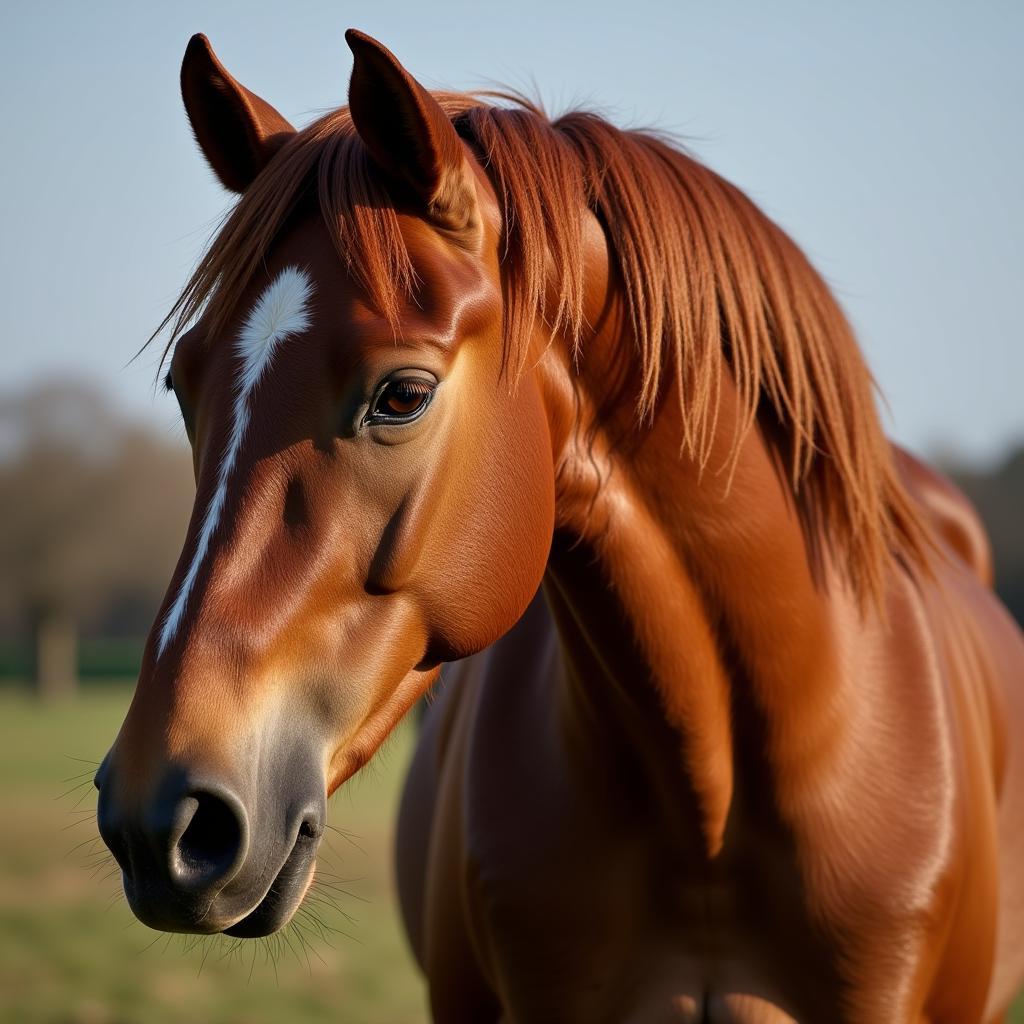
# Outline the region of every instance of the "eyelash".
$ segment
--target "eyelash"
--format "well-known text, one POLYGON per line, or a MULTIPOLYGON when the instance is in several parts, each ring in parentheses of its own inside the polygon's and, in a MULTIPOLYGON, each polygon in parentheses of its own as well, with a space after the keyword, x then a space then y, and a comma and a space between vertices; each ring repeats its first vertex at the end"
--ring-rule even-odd
POLYGON ((416 419, 428 408, 436 389, 437 384, 418 378, 397 378, 385 382, 374 395, 364 420, 367 424, 406 424, 416 419), (414 397, 422 398, 418 405, 405 414, 379 410, 379 406, 388 394, 389 390, 403 388, 414 397))

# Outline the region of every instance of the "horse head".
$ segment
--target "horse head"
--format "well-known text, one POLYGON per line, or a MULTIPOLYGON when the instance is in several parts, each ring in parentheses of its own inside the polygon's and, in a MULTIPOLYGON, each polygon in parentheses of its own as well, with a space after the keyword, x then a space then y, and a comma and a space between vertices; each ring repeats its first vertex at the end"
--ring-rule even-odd
POLYGON ((378 42, 353 31, 346 36, 355 56, 348 106, 329 121, 335 150, 324 157, 323 127, 297 133, 275 109, 232 79, 200 35, 191 40, 182 69, 183 96, 197 142, 220 181, 243 199, 209 256, 217 285, 197 323, 177 340, 167 380, 180 404, 193 453, 198 494, 182 553, 148 643, 134 699, 118 737, 98 774, 100 831, 122 868, 127 899, 141 921, 164 930, 262 936, 288 922, 310 884, 328 796, 368 760, 392 727, 435 680, 441 663, 480 650, 512 626, 537 590, 548 558, 554 510, 552 443, 538 380, 528 373, 513 380, 504 344, 499 203, 481 165, 436 100, 378 42), (281 200, 284 184, 290 207, 274 214, 272 235, 254 239, 245 211, 264 217, 281 200), (347 195, 341 214, 324 201, 335 187, 347 195))

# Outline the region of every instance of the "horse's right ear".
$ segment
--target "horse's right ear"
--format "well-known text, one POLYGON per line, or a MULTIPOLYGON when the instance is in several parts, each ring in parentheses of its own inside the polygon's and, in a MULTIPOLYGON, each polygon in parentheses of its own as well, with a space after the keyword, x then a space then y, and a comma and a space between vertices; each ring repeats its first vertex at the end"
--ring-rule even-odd
POLYGON ((349 29, 344 36, 355 57, 349 90, 349 109, 356 130, 377 164, 396 181, 404 184, 432 220, 448 229, 463 230, 476 223, 477 199, 472 174, 467 166, 461 142, 451 122, 434 97, 406 70, 389 50, 376 40, 354 29, 349 29))
POLYGON ((243 192, 284 143, 296 133, 294 127, 272 106, 237 82, 219 61, 205 36, 197 33, 190 40, 182 63, 181 86, 185 108, 196 139, 208 163, 225 187, 237 193, 243 192))

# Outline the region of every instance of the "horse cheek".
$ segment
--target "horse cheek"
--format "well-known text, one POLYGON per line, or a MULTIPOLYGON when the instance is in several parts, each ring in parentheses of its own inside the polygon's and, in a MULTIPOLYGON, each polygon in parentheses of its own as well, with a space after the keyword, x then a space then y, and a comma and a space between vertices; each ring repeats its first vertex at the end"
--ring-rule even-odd
POLYGON ((555 498, 552 447, 540 394, 533 380, 524 380, 515 394, 504 401, 488 427, 466 450, 476 452, 455 484, 458 493, 445 529, 445 550, 437 553, 436 572, 429 590, 431 641, 428 661, 452 661, 476 653, 505 634, 517 622, 536 593, 545 572, 553 533, 555 498))

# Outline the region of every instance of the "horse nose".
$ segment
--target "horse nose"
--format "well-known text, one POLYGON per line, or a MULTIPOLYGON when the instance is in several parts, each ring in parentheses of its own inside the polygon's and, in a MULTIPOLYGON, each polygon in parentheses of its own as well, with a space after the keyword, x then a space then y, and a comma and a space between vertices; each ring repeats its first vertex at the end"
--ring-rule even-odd
POLYGON ((211 888, 229 881, 242 865, 248 844, 248 821, 245 809, 240 799, 227 788, 208 786, 194 789, 178 799, 170 809, 169 820, 170 828, 166 827, 166 812, 158 813, 152 829, 152 837, 167 856, 167 870, 172 882, 182 889, 192 891, 211 888))
POLYGON ((97 816, 100 833, 122 868, 126 889, 142 898, 164 892, 181 908, 208 898, 228 884, 239 871, 248 852, 250 829, 245 805, 232 788, 218 781, 190 779, 183 771, 170 772, 152 796, 140 806, 118 799, 115 787, 102 780, 97 816))
POLYGON ((246 774, 230 776, 203 765, 163 762, 157 782, 148 785, 133 763, 112 758, 100 774, 97 816, 100 833, 122 869, 124 893, 132 910, 143 923, 159 930, 200 933, 224 932, 238 938, 270 934, 289 919, 306 894, 324 825, 326 796, 322 775, 315 767, 306 769, 297 757, 288 762, 288 769, 263 778, 261 785, 247 780, 246 774))

